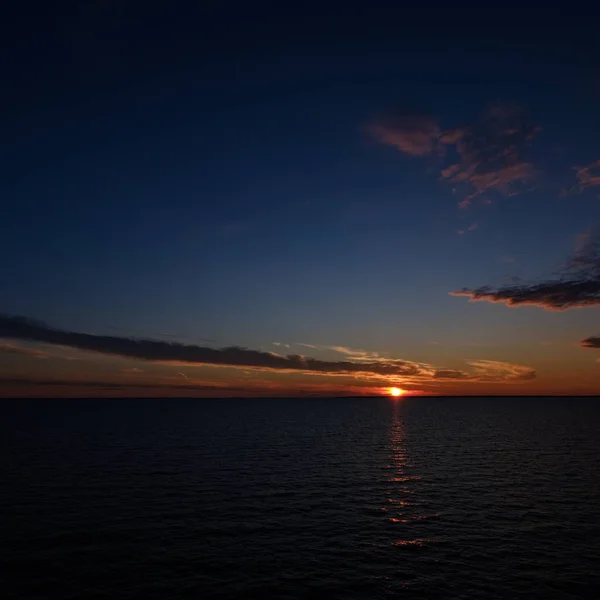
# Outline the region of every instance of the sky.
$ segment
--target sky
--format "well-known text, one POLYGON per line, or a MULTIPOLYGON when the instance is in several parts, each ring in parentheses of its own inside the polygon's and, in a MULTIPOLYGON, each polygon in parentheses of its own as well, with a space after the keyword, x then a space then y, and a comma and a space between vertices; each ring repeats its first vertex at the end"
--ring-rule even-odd
POLYGON ((477 25, 455 13, 430 19, 404 14, 372 14, 319 10, 181 2, 93 1, 17 5, 4 21, 7 59, 3 68, 0 251, 0 396, 198 396, 381 395, 396 387, 411 395, 574 395, 600 393, 600 48, 594 28, 562 19, 541 27, 536 13, 499 16, 493 27, 484 13, 477 25))

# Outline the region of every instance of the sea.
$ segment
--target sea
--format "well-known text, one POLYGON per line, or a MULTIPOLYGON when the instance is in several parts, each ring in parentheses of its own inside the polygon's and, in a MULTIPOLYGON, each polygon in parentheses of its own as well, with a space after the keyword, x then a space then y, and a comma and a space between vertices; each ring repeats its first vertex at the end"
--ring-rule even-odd
POLYGON ((1 597, 24 599, 251 599, 507 598, 600 598, 600 398, 407 398, 383 398, 154 399, 6 400, 0 402, 0 541, 1 597))

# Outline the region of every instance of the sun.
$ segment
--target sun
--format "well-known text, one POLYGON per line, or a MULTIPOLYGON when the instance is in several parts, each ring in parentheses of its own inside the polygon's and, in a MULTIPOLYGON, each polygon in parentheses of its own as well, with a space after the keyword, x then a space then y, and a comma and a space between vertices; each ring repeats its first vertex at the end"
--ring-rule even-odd
POLYGON ((391 387, 390 389, 389 387, 389 394, 393 397, 399 397, 404 394, 404 390, 403 390, 400 388, 395 387, 391 387))

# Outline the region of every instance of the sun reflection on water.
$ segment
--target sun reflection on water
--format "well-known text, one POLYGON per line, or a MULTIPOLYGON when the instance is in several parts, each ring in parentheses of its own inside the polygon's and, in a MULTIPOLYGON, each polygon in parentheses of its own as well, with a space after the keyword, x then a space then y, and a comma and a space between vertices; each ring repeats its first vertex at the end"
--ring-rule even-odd
POLYGON ((387 519, 393 529, 395 540, 391 543, 395 546, 421 546, 426 543, 436 541, 423 537, 423 527, 416 524, 434 515, 425 513, 426 504, 420 494, 419 482, 421 477, 413 473, 414 466, 409 453, 401 405, 394 404, 392 408, 392 417, 389 429, 389 439, 390 463, 388 469, 386 506, 382 507, 386 514, 387 519))

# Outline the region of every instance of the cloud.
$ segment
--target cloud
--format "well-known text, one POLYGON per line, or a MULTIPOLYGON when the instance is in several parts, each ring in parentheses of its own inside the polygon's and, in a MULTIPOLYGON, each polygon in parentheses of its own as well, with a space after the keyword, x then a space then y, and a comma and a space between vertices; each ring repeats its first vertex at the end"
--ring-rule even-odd
POLYGON ((464 185, 466 196, 457 204, 461 208, 468 208, 475 197, 492 191, 511 196, 531 189, 536 176, 536 168, 525 158, 529 144, 539 129, 530 124, 524 111, 516 106, 496 103, 487 109, 480 119, 470 124, 453 129, 443 130, 437 121, 431 117, 413 114, 382 118, 369 127, 369 131, 378 141, 395 147, 405 154, 419 157, 447 155, 452 149, 457 161, 441 169, 440 178, 453 184, 453 191, 464 185))
POLYGON ((473 231, 478 228, 478 224, 476 223, 472 223, 472 224, 468 226, 466 230, 460 230, 456 233, 461 236, 465 234, 465 233, 469 231, 473 231))
POLYGON ((279 346, 287 348, 290 348, 290 344, 278 342, 272 342, 272 344, 279 347, 279 346))
POLYGON ((129 388, 144 389, 158 389, 181 390, 199 391, 204 390, 219 390, 226 389, 229 391, 247 391, 248 388, 213 385, 199 384, 168 384, 157 382, 137 382, 133 383, 129 382, 80 380, 56 379, 49 379, 18 377, 4 377, 0 379, 0 385, 5 386, 15 385, 20 386, 51 387, 76 387, 104 389, 125 389, 129 388))
POLYGON ((561 277, 536 283, 516 283, 496 288, 485 286, 473 289, 467 288, 451 292, 450 295, 468 297, 471 302, 484 301, 495 303, 503 303, 511 307, 531 305, 552 311, 559 311, 575 308, 591 307, 600 305, 600 236, 597 229, 583 236, 579 236, 575 252, 568 261, 561 277))
MULTIPOLYGON (((397 363, 401 363, 406 362, 401 359, 391 358, 383 356, 376 352, 370 352, 360 349, 353 349, 343 346, 336 346, 338 345, 325 347, 328 349, 351 357, 352 361, 358 363, 372 362, 373 363, 384 363, 390 365, 397 363)), ((419 366, 423 374, 432 370, 431 366, 420 363, 419 366)))
POLYGON ((144 370, 136 367, 132 368, 125 368, 121 370, 121 372, 126 373, 136 374, 137 373, 142 373, 143 371, 144 370))
POLYGON ((400 360, 393 360, 377 362, 327 361, 299 355, 280 356, 274 353, 260 351, 239 347, 229 347, 217 349, 195 345, 163 341, 88 334, 55 329, 45 324, 22 317, 0 316, 0 337, 41 342, 123 357, 159 362, 258 368, 283 371, 294 371, 325 374, 348 374, 365 372, 383 376, 405 376, 416 375, 421 372, 421 367, 416 363, 400 360))
POLYGON ((442 171, 441 178, 456 184, 466 183, 472 190, 462 202, 469 202, 477 196, 487 191, 495 190, 505 195, 514 195, 525 190, 522 185, 530 185, 535 178, 535 170, 532 164, 524 159, 528 145, 538 129, 528 123, 527 117, 523 110, 515 106, 497 104, 491 106, 477 122, 455 130, 452 134, 446 134, 447 143, 454 144, 459 160, 442 171))
POLYGON ((42 359, 46 359, 50 357, 48 353, 38 350, 30 348, 23 347, 12 344, 0 344, 0 353, 11 354, 26 356, 33 358, 42 359))
POLYGON ((475 376, 489 381, 525 381, 534 379, 536 376, 536 371, 529 367, 508 362, 488 360, 477 360, 467 363, 475 369, 475 376))
POLYGON ((495 288, 484 286, 474 289, 464 288, 460 290, 451 292, 450 295, 469 297, 471 302, 484 301, 495 303, 503 303, 511 307, 524 306, 528 305, 535 306, 552 311, 560 311, 572 308, 580 308, 591 307, 600 305, 600 280, 558 280, 556 281, 548 281, 537 284, 518 285, 495 288))
POLYGON ((461 370, 449 369, 437 369, 434 374, 434 379, 439 380, 474 381, 482 383, 499 382, 515 382, 533 380, 536 376, 536 370, 529 367, 508 362, 488 360, 474 360, 467 363, 471 367, 473 372, 469 373, 461 370))
MULTIPOLYGON (((427 364, 420 364, 420 373, 409 378, 409 382, 423 384, 430 382, 447 381, 445 382, 460 381, 475 383, 506 382, 527 381, 536 378, 536 371, 529 367, 508 362, 479 359, 467 361, 467 365, 471 367, 470 371, 444 368, 436 368, 427 364)), ((340 352, 352 355, 353 361, 369 360, 374 361, 381 361, 392 364, 396 359, 383 358, 376 353, 367 353, 362 350, 355 350, 341 346, 333 346, 329 348, 340 352)))
POLYGON ((580 343, 582 347, 587 348, 600 349, 600 336, 591 336, 581 341, 580 343))
POLYGON ((411 114, 399 114, 385 116, 371 124, 367 129, 374 138, 385 144, 393 146, 402 152, 409 155, 419 157, 429 156, 444 150, 441 144, 442 131, 436 120, 428 116, 413 113, 411 114))
MULTIPOLYGON (((347 396, 379 396, 388 392, 380 386, 372 386, 363 382, 354 382, 350 384, 309 384, 290 389, 289 385, 263 381, 250 385, 246 382, 242 387, 204 382, 196 383, 176 383, 129 381, 83 381, 63 379, 15 377, 0 378, 0 391, 19 397, 64 397, 71 396, 80 398, 84 396, 99 397, 122 397, 126 395, 137 397, 141 394, 162 398, 166 396, 203 397, 244 396, 263 397, 302 396, 332 397, 347 396)), ((419 394, 420 390, 410 390, 410 394, 419 394)))
POLYGON ((469 379, 470 375, 463 371, 451 369, 437 369, 433 375, 434 379, 443 379, 462 380, 469 379))
POLYGON ((344 346, 340 346, 334 345, 327 348, 339 353, 349 356, 355 360, 372 360, 376 361, 383 360, 387 360, 380 357, 378 353, 373 353, 360 349, 352 349, 344 346))
MULTIPOLYGON (((305 375, 348 376, 365 381, 375 380, 393 383, 415 383, 462 379, 473 382, 524 380, 523 373, 536 373, 526 367, 491 361, 474 361, 467 364, 473 369, 470 373, 447 369, 436 369, 430 365, 393 358, 388 358, 361 350, 355 350, 342 346, 333 346, 329 348, 353 358, 351 360, 329 361, 298 355, 281 356, 274 353, 238 347, 230 347, 219 349, 172 342, 89 334, 55 329, 43 323, 22 317, 0 316, 0 337, 53 344, 110 355, 175 365, 208 365, 237 367, 261 371, 296 372, 305 375)), ((142 370, 130 367, 126 372, 131 373, 142 370)))
POLYGON ((297 343, 296 345, 313 349, 315 349, 318 347, 312 344, 302 343, 301 343, 297 343))
POLYGON ((577 182, 571 189, 566 192, 567 194, 574 193, 580 193, 589 188, 600 186, 600 159, 599 159, 584 167, 574 167, 577 182))

